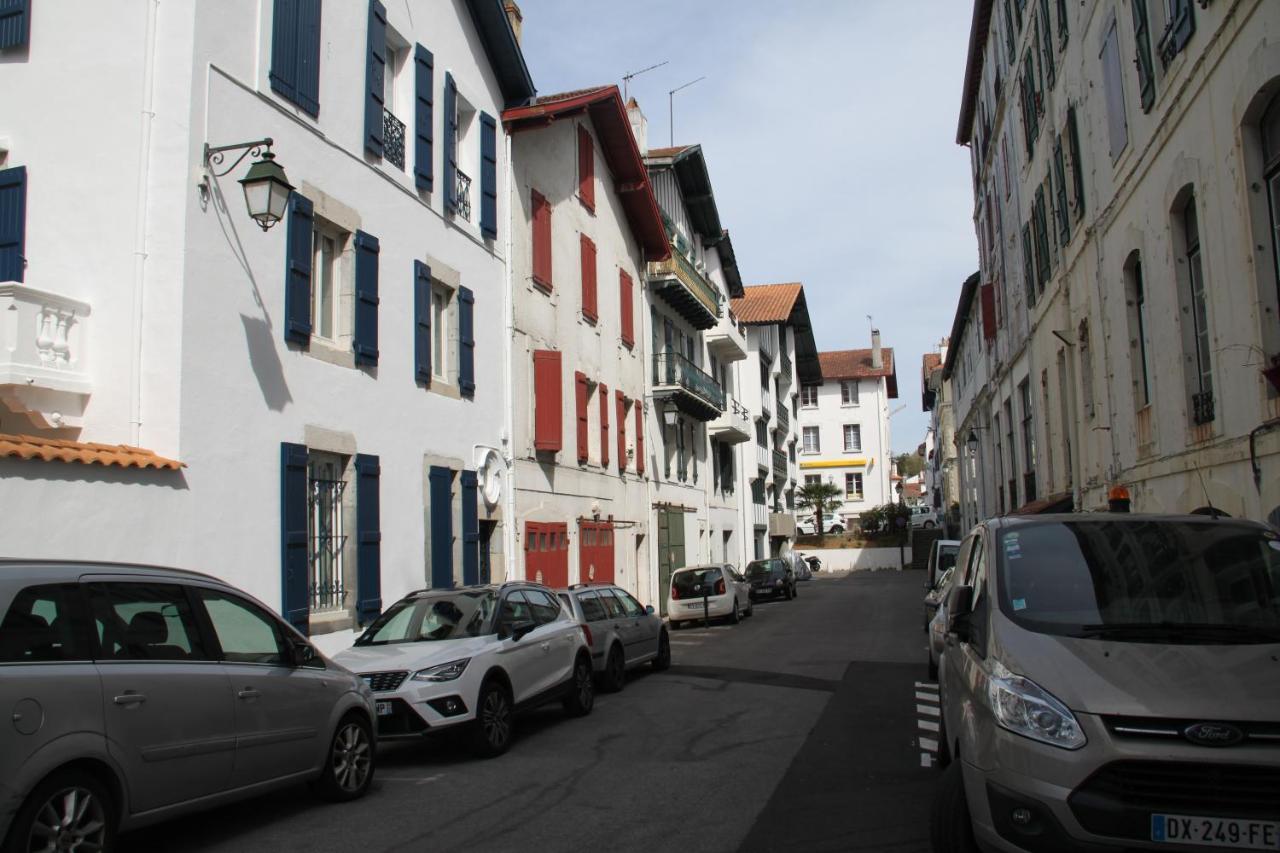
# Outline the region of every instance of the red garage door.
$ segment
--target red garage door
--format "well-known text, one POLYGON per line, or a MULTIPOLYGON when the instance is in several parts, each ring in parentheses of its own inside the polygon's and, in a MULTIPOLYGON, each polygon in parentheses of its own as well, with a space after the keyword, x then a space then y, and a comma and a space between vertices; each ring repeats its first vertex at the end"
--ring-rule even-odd
POLYGON ((614 555, 614 531, 612 523, 581 521, 580 526, 580 556, 579 569, 581 582, 613 583, 615 578, 614 555))
POLYGON ((553 588, 562 588, 568 585, 568 528, 566 523, 551 523, 527 522, 525 532, 526 579, 544 584, 553 588))

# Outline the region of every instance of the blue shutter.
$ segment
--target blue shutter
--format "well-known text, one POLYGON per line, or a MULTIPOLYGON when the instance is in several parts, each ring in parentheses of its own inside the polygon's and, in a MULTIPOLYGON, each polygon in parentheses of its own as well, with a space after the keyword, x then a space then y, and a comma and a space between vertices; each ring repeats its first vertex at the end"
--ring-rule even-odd
POLYGON ((295 191, 290 196, 286 253, 285 312, 285 340, 305 345, 309 343, 312 331, 311 308, 311 290, 313 227, 313 205, 311 201, 295 191))
POLYGON ((273 6, 271 70, 269 74, 269 81, 272 89, 292 102, 297 102, 297 90, 296 79, 298 60, 298 6, 301 0, 274 0, 273 6))
POLYGON ((24 282, 25 256, 25 223, 26 169, 24 165, 0 171, 0 281, 24 282))
POLYGON ((378 361, 378 307, 379 303, 378 286, 379 273, 378 266, 379 244, 377 238, 358 230, 355 237, 355 314, 353 347, 356 363, 362 365, 376 365, 378 361))
POLYGON ((295 103, 314 118, 319 114, 319 82, 321 15, 321 0, 295 0, 298 5, 296 37, 297 61, 295 78, 296 90, 295 103))
POLYGON ((309 633, 308 506, 308 455, 306 446, 288 443, 281 443, 281 534, 282 556, 281 570, 282 594, 282 613, 287 621, 305 635, 309 633))
POLYGON ((1173 35, 1166 62, 1183 49, 1195 31, 1195 18, 1191 0, 1174 0, 1171 15, 1173 35))
POLYGON ((473 292, 465 287, 459 287, 459 367, 458 380, 460 393, 465 397, 474 397, 475 386, 474 367, 474 324, 473 320, 474 300, 473 292))
POLYGON ((480 210, 480 226, 483 236, 494 240, 497 235, 497 213, 496 209, 497 185, 496 123, 494 118, 482 111, 480 115, 481 163, 480 185, 481 189, 480 210))
POLYGON ((0 0, 0 49, 12 48, 27 44, 28 40, 30 15, 30 0, 0 0))
POLYGON ((380 509, 379 500, 380 470, 379 457, 358 453, 355 458, 356 479, 357 551, 357 622, 363 626, 381 614, 382 604, 380 593, 380 509))
POLYGON ((433 84, 434 78, 432 53, 419 44, 415 48, 415 143, 414 171, 415 183, 418 188, 427 191, 433 191, 433 84))
POLYGON ((431 586, 437 588, 446 588, 453 586, 452 542, 453 538, 451 494, 452 482, 452 469, 432 465, 429 470, 429 491, 431 532, 430 537, 431 575, 431 586))
POLYGON ((475 471, 465 470, 460 474, 461 488, 461 519, 463 538, 462 561, 463 583, 469 585, 479 583, 479 538, 477 492, 477 475, 475 471))
POLYGON ((432 378, 431 302, 431 273, 428 265, 420 261, 414 261, 414 307, 415 315, 414 338, 415 380, 429 386, 432 378))
POLYGON ((444 90, 444 115, 443 120, 444 142, 444 153, 443 157, 445 190, 445 207, 447 212, 454 213, 457 208, 457 188, 456 184, 458 123, 457 118, 457 88, 452 75, 446 71, 444 90))
POLYGON ((368 18, 366 65, 365 136, 365 150, 379 157, 384 156, 383 133, 384 88, 386 37, 386 9, 379 0, 370 0, 368 18))

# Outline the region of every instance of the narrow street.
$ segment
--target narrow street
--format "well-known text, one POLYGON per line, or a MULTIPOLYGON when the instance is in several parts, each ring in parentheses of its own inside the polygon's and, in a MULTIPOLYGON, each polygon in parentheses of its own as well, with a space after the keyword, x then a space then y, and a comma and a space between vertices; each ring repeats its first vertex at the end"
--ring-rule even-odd
POLYGON ((330 851, 513 850, 710 851, 825 850, 927 851, 927 818, 935 773, 928 751, 929 699, 919 614, 922 575, 883 571, 816 579, 800 586, 797 600, 758 603, 753 617, 738 625, 673 631, 673 666, 667 673, 635 672, 622 694, 600 696, 590 717, 571 721, 555 705, 522 718, 512 751, 497 760, 479 761, 447 739, 385 746, 370 796, 346 806, 326 806, 301 787, 123 836, 121 849, 187 851, 330 851))

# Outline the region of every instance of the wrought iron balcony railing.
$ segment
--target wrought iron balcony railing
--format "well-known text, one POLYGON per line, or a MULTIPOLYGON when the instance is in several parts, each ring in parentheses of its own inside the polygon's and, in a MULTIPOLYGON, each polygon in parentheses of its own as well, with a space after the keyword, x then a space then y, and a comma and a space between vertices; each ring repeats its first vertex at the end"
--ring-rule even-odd
POLYGON ((790 426, 790 416, 785 405, 779 407, 777 414, 777 429, 784 434, 789 432, 790 426))
POLYGON ((725 392, 715 379, 695 365, 684 355, 673 352, 655 353, 654 360, 654 377, 655 385, 677 386, 699 397, 723 413, 725 407, 725 392))
POLYGON ((472 217, 472 209, 471 190, 472 178, 460 170, 456 170, 455 194, 456 202, 456 212, 457 216, 469 222, 472 217))
POLYGON ((784 349, 780 356, 780 361, 781 373, 784 379, 785 380, 789 380, 791 376, 792 361, 784 349))
POLYGON ((383 156, 385 160, 393 164, 398 168, 403 170, 405 166, 405 124, 389 111, 384 109, 383 124, 383 156))
POLYGON ((772 452, 772 469, 775 480, 785 480, 788 472, 787 455, 785 452, 776 450, 772 452))
POLYGON ((1202 425, 1210 423, 1215 419, 1215 404, 1212 390, 1192 394, 1193 420, 1196 425, 1202 425))

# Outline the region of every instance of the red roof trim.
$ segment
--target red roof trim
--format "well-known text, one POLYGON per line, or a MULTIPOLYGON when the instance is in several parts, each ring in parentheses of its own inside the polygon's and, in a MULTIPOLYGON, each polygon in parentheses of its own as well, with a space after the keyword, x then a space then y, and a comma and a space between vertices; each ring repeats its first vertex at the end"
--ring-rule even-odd
POLYGON ((661 260, 670 256, 671 249, 658 205, 649 180, 648 173, 632 132, 629 119, 617 86, 609 86, 540 98, 534 104, 505 110, 501 116, 508 133, 538 129, 558 120, 586 112, 594 124, 598 141, 614 181, 613 191, 618 195, 633 233, 643 249, 648 260, 661 260))

